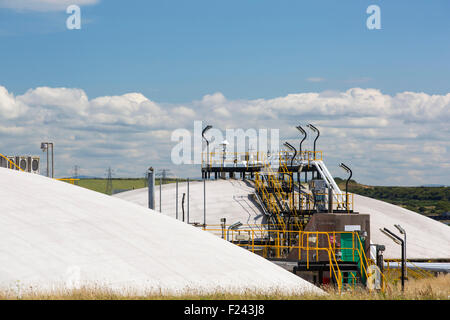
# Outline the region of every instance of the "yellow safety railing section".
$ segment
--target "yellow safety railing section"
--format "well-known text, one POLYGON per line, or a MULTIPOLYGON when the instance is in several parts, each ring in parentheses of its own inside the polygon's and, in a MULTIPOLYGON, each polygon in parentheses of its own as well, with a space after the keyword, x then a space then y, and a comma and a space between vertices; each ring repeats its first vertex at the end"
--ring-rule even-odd
POLYGON ((12 161, 7 157, 2 154, 0 154, 0 157, 4 158, 10 165, 10 169, 14 169, 15 168, 20 171, 25 171, 18 166, 12 161))
POLYGON ((60 178, 62 179, 57 179, 55 180, 67 182, 71 184, 75 184, 76 181, 80 181, 80 179, 68 178, 60 178))
MULTIPOLYGON (((417 279, 422 279, 432 277, 434 276, 433 273, 423 269, 418 266, 413 262, 408 260, 406 260, 407 264, 412 265, 412 267, 408 267, 406 268, 408 276, 409 277, 410 276, 417 279)), ((393 275, 394 277, 398 277, 393 280, 400 280, 401 272, 400 274, 401 266, 401 259, 388 259, 384 260, 386 263, 386 270, 387 274, 393 275), (394 264, 395 268, 391 266, 394 264)))
MULTIPOLYGON (((311 261, 316 261, 323 260, 324 254, 330 266, 330 273, 336 280, 339 290, 343 285, 343 279, 342 272, 339 267, 339 262, 344 260, 337 258, 339 252, 346 250, 351 250, 353 257, 352 261, 357 262, 360 275, 365 279, 369 278, 368 267, 374 263, 372 260, 368 259, 365 253, 361 238, 357 232, 334 232, 304 231, 278 230, 268 229, 269 225, 247 225, 237 229, 229 229, 229 225, 209 225, 202 228, 229 241, 254 253, 257 253, 266 258, 295 258, 301 261, 306 261, 308 269, 311 261), (341 247, 337 240, 344 234, 352 234, 352 247, 341 247)), ((354 278, 353 284, 356 285, 356 278, 354 278)))
POLYGON ((280 162, 284 162, 290 165, 291 161, 292 161, 293 165, 300 165, 298 164, 307 162, 307 166, 308 165, 313 161, 319 161, 323 160, 323 152, 321 151, 307 151, 297 152, 297 153, 296 157, 292 160, 292 156, 293 158, 295 152, 291 151, 281 150, 283 151, 279 151, 279 156, 280 162))
MULTIPOLYGON (((269 154, 265 152, 209 152, 211 153, 202 152, 202 168, 211 167, 222 167, 232 165, 244 167, 260 166, 264 160, 271 162, 276 159, 269 159, 275 154, 269 154)), ((323 160, 323 151, 303 151, 297 154, 293 161, 293 164, 298 165, 298 164, 307 162, 307 166, 313 161, 323 160)), ((282 163, 290 166, 292 156, 294 155, 292 151, 278 151, 278 160, 281 166, 282 163)))

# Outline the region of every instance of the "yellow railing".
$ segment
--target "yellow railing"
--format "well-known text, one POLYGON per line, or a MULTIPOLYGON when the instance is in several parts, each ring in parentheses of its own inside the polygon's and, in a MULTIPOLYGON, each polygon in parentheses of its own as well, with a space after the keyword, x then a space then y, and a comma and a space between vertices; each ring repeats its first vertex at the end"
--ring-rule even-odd
MULTIPOLYGON (((413 268, 407 268, 406 267, 408 276, 410 275, 414 278, 418 279, 422 279, 432 277, 434 276, 433 273, 421 268, 414 263, 414 262, 406 260, 407 264, 409 264, 413 266, 413 268)), ((386 270, 388 273, 392 273, 394 271, 399 273, 399 278, 400 276, 401 264, 401 259, 386 259, 384 260, 387 264, 386 270), (392 269, 391 265, 394 262, 397 267, 392 269)))
POLYGON ((55 180, 67 182, 71 184, 75 184, 75 182, 81 180, 79 179, 67 178, 64 178, 60 179, 55 179, 55 180))
POLYGON ((311 161, 318 161, 323 160, 323 152, 321 151, 302 151, 300 154, 298 151, 296 156, 293 160, 292 158, 295 152, 291 151, 280 151, 279 153, 279 157, 280 163, 285 163, 289 165, 290 166, 292 160, 293 165, 297 165, 301 163, 308 162, 308 166, 309 165, 311 161))
MULTIPOLYGON (((293 151, 279 151, 275 156, 279 156, 277 160, 273 153, 270 155, 265 152, 218 152, 202 153, 202 168, 211 167, 222 167, 231 165, 249 167, 256 166, 260 166, 263 161, 271 163, 274 162, 279 161, 279 166, 285 165, 290 166, 293 154, 293 151)), ((301 155, 298 153, 292 162, 295 165, 307 162, 307 166, 312 161, 323 160, 323 151, 302 151, 301 155)))
POLYGON ((319 261, 320 252, 324 252, 330 264, 330 275, 333 275, 337 282, 338 286, 342 286, 342 273, 339 268, 339 261, 336 257, 337 253, 346 250, 351 250, 353 255, 353 261, 358 261, 360 273, 367 280, 369 276, 368 272, 368 267, 375 263, 371 260, 367 259, 361 239, 357 232, 331 232, 309 231, 274 230, 268 229, 266 225, 253 225, 244 226, 237 230, 229 229, 229 225, 215 226, 210 226, 202 227, 205 230, 221 236, 226 240, 255 253, 259 253, 264 257, 270 257, 269 252, 274 253, 276 258, 287 257, 293 258, 292 251, 297 249, 299 253, 293 253, 298 260, 306 260, 307 269, 311 260, 319 261), (342 247, 337 245, 338 239, 342 234, 352 234, 352 247, 342 247), (314 253, 313 258, 310 255, 314 253))

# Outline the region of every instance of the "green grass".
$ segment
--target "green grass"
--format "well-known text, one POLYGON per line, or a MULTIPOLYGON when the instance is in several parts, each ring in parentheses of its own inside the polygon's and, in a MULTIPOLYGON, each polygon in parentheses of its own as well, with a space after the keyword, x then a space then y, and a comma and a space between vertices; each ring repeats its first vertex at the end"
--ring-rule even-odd
MULTIPOLYGON (((369 186, 360 184, 353 180, 351 180, 349 184, 349 192, 361 195, 380 200, 397 205, 424 215, 439 215, 450 211, 450 187, 404 187, 382 186, 369 186)), ((345 191, 345 181, 336 177, 335 179, 341 189, 345 191)))
MULTIPOLYGON (((112 190, 119 189, 137 189, 147 187, 145 179, 112 179, 112 190)), ((80 186, 97 192, 106 193, 107 179, 81 179, 76 183, 80 186)))

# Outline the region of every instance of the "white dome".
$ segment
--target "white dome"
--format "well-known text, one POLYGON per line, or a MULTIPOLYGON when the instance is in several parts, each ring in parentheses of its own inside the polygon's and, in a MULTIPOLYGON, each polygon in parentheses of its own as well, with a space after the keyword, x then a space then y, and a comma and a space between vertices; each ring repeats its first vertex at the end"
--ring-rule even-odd
POLYGON ((79 286, 94 286, 138 293, 160 292, 173 294, 191 292, 199 293, 256 291, 261 292, 277 291, 286 293, 321 292, 318 288, 291 273, 260 257, 206 232, 133 203, 41 176, 0 168, 0 253, 0 285, 1 289, 20 287, 24 288, 45 289, 79 286))

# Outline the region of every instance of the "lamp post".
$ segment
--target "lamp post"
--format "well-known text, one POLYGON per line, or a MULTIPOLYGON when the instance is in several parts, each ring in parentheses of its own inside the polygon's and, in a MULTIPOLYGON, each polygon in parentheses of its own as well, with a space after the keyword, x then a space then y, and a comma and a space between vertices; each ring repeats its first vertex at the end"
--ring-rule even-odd
MULTIPOLYGON (((207 168, 209 168, 209 141, 204 137, 206 136, 204 136, 206 132, 212 128, 212 126, 211 125, 207 125, 202 131, 202 136, 205 141, 206 141, 207 147, 207 168)), ((207 173, 208 172, 205 172, 205 176, 207 173)))
MULTIPOLYGON (((289 173, 291 181, 292 203, 292 210, 296 209, 295 208, 295 191, 294 187, 293 170, 293 161, 295 158, 297 154, 297 151, 294 146, 287 142, 285 142, 284 145, 286 147, 295 153, 291 159, 291 164, 290 164, 292 172, 289 173)), ((291 210, 290 209, 289 216, 288 224, 288 228, 289 230, 290 220, 291 210)), ((288 236, 288 240, 289 242, 290 235, 289 233, 288 236)), ((299 193, 300 191, 300 186, 299 188, 299 193)))
MULTIPOLYGON (((317 135, 314 141, 313 152, 313 160, 316 160, 316 143, 320 135, 320 131, 314 126, 312 124, 308 124, 307 127, 309 128, 317 134, 317 135)), ((314 171, 313 173, 313 180, 314 178, 314 171)))
POLYGON ((346 182, 346 206, 347 212, 349 212, 348 199, 348 184, 352 176, 352 171, 349 167, 342 163, 340 165, 341 169, 342 168, 348 173, 350 174, 346 182))
POLYGON ((303 134, 303 138, 300 143, 299 148, 299 152, 301 158, 302 156, 302 143, 306 140, 307 136, 307 134, 305 130, 300 126, 295 127, 303 134))
POLYGON ((41 149, 44 153, 46 150, 47 154, 46 158, 47 164, 47 177, 49 177, 49 148, 51 148, 51 164, 52 168, 51 173, 51 177, 54 178, 54 147, 53 143, 49 142, 42 142, 41 145, 41 149))
POLYGON ((320 131, 314 126, 312 124, 308 124, 307 127, 309 128, 317 134, 317 135, 314 141, 314 150, 313 148, 314 154, 314 160, 316 157, 315 158, 316 147, 316 143, 317 141, 320 136, 320 131))
POLYGON ((404 291, 405 273, 406 266, 405 259, 406 261, 405 241, 395 234, 386 228, 380 229, 380 231, 385 235, 391 239, 397 244, 401 245, 401 251, 402 249, 401 258, 401 281, 402 291, 404 291))
POLYGON ((289 174, 291 179, 292 185, 292 192, 294 195, 294 189, 293 174, 293 162, 297 154, 297 151, 294 146, 287 142, 285 142, 284 145, 286 147, 295 153, 291 159, 290 165, 292 172, 292 173, 289 174))
MULTIPOLYGON (((303 157, 302 152, 302 146, 303 142, 307 139, 307 132, 300 126, 295 127, 302 133, 303 137, 303 138, 300 143, 299 148, 300 161, 303 157)), ((299 186, 299 206, 300 204, 300 180, 301 170, 300 170, 297 175, 299 186)), ((305 172, 305 184, 307 181, 307 169, 305 172)))
MULTIPOLYGON (((398 224, 393 225, 395 226, 404 237, 404 245, 403 247, 405 260, 406 258, 406 231, 398 224)), ((404 271, 405 278, 407 278, 407 269, 405 266, 404 271)))

